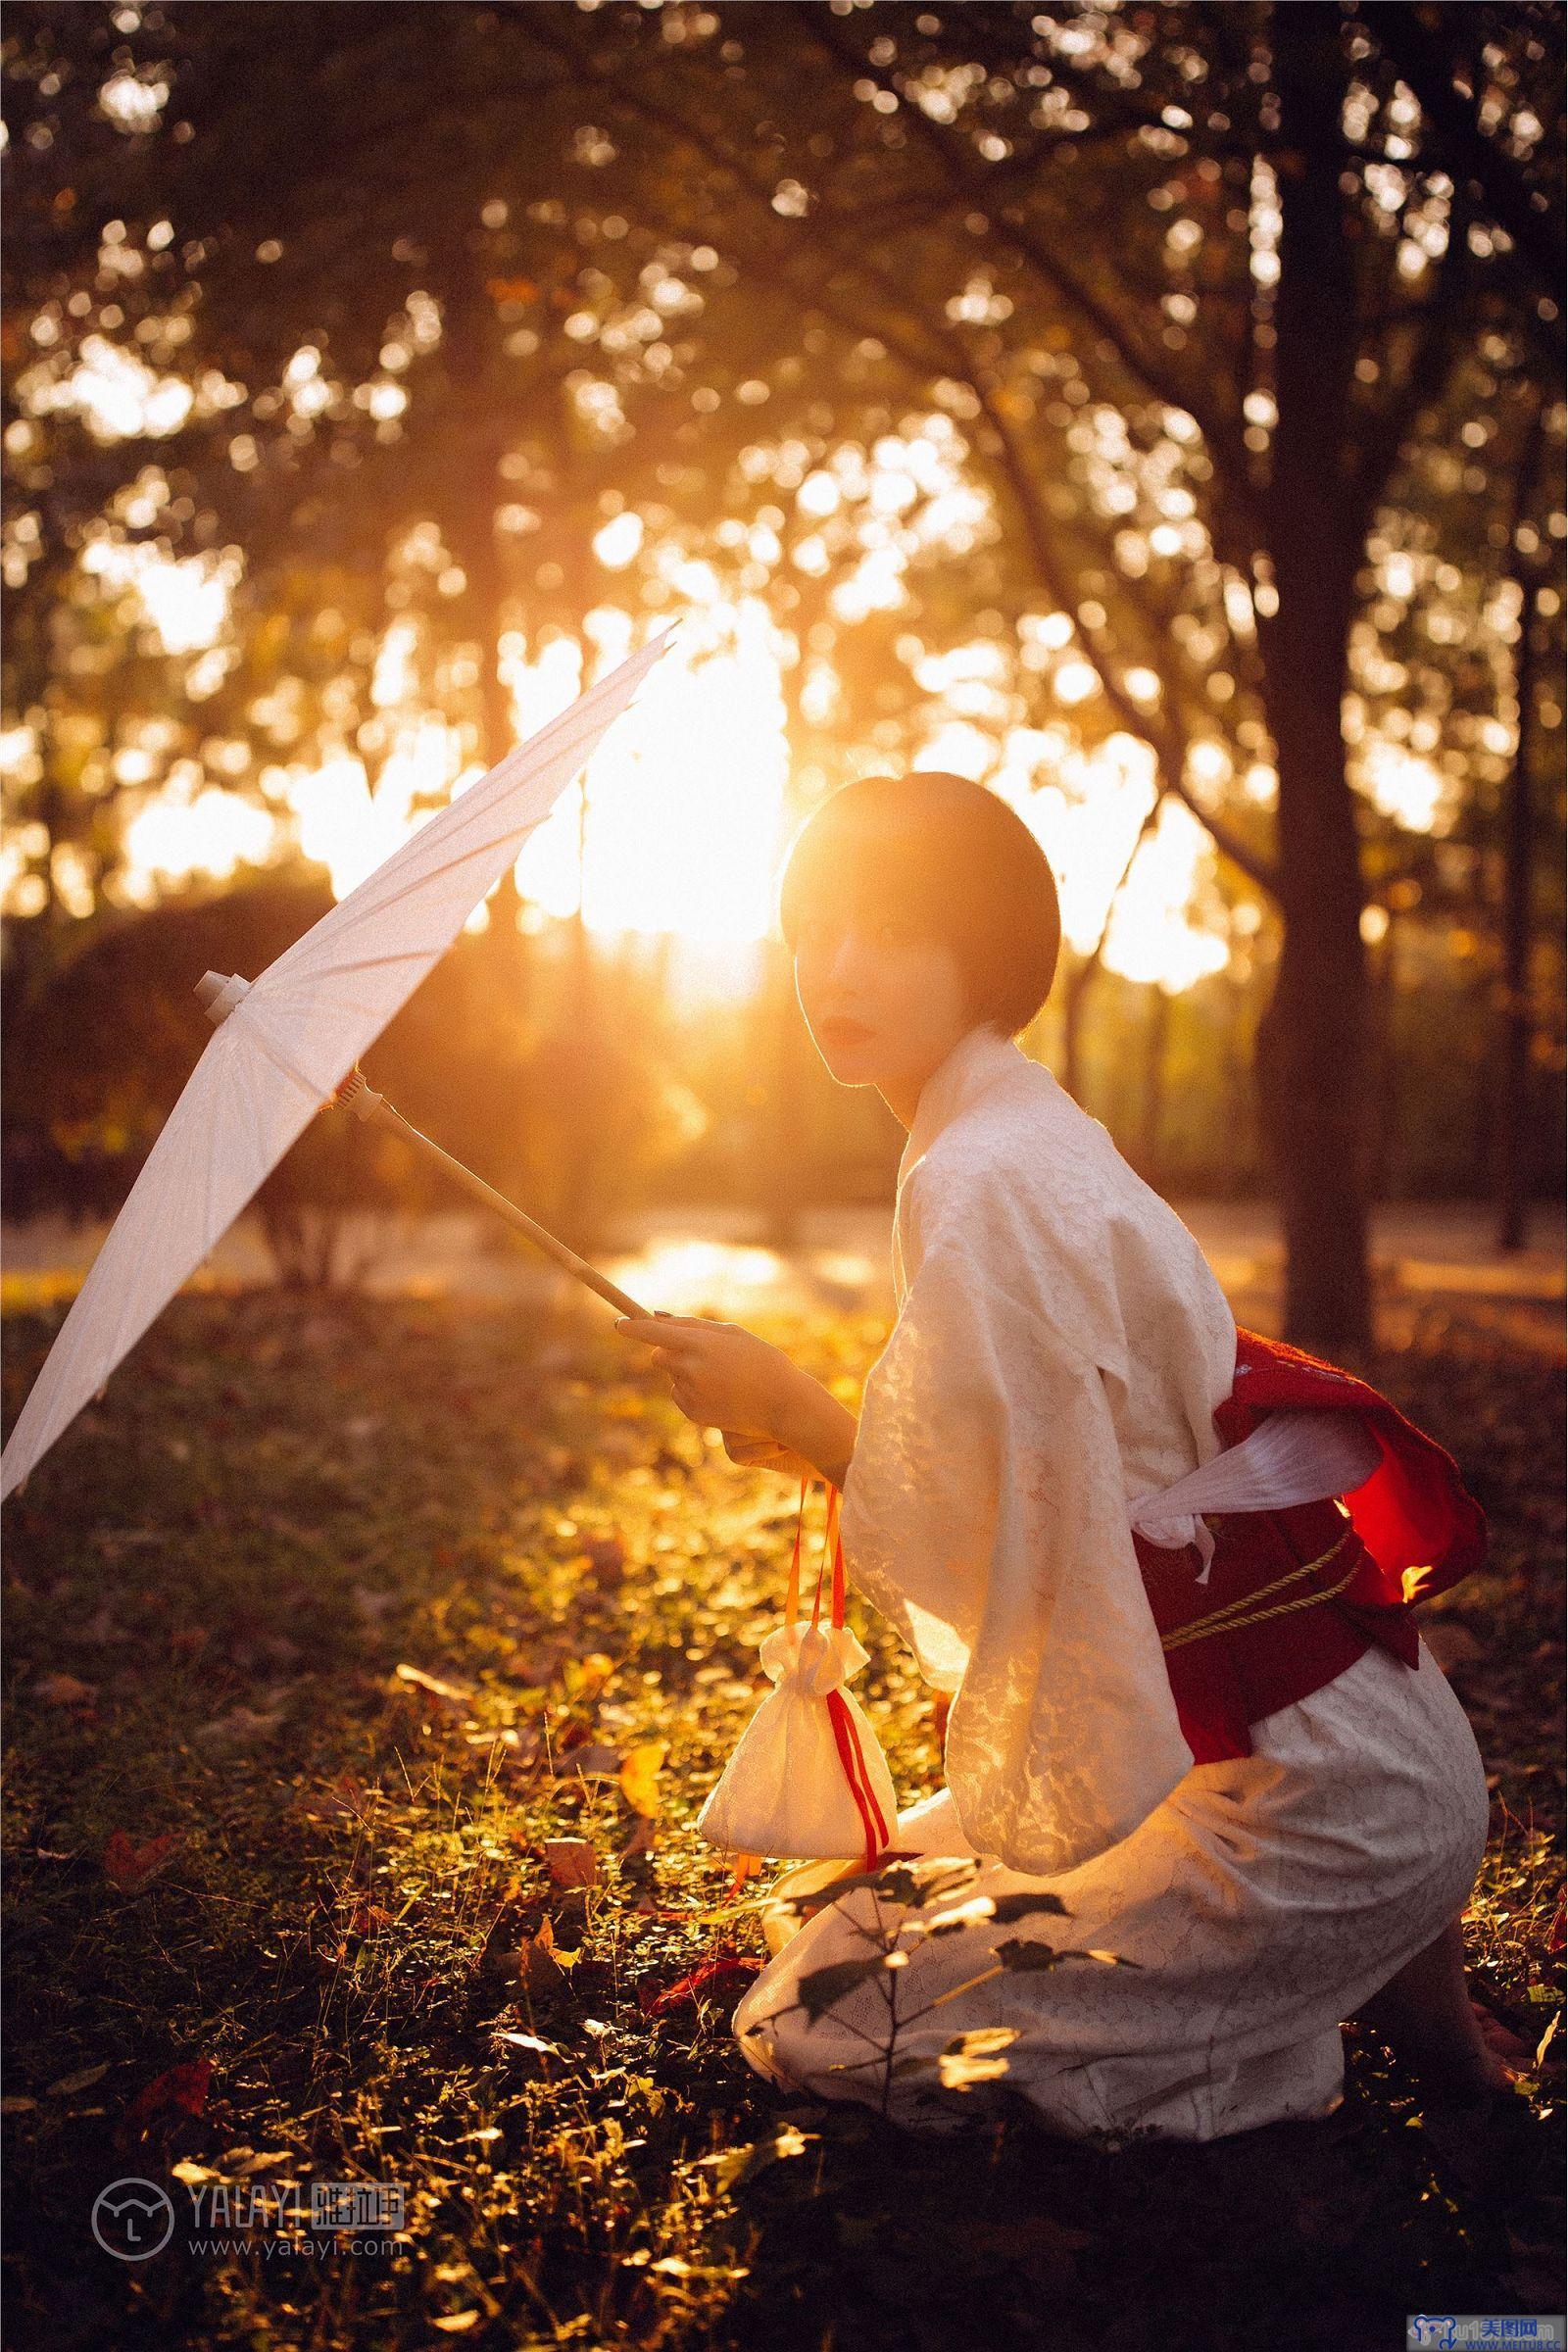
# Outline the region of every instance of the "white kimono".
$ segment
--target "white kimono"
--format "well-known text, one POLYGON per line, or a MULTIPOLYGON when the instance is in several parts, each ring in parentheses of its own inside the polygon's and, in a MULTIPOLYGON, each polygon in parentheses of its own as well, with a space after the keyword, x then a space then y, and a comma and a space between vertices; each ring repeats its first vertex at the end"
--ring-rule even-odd
MULTIPOLYGON (((931 1684, 953 1692, 942 1791, 900 1815, 894 1845, 978 1858, 980 1873, 962 1896, 1049 1886, 1071 1912, 989 1933, 985 1919, 909 1945, 895 1980, 901 2016, 982 1971, 1003 1934, 1117 1953, 1140 1967, 1082 1966, 997 1975, 900 2034, 904 2064, 890 2085, 890 2113, 928 2129, 963 2121, 971 2095, 936 2088, 938 2053, 963 2031, 1008 2026, 1007 2082, 1058 2129, 1086 2137, 1143 2129, 1196 2140, 1336 2105, 1344 2073, 1338 2025, 1462 1908, 1484 1849, 1489 1810, 1484 1772, 1465 1715, 1424 1647, 1418 1673, 1375 1646, 1325 1689, 1252 1726, 1253 1756, 1197 1767, 1181 1729, 1131 1535, 1133 1505, 1209 1462, 1221 1449, 1212 1415, 1235 1382, 1235 1318, 1194 1237, 1048 1070, 989 1028, 964 1037, 923 1087, 899 1172, 892 1256, 899 1321, 868 1378, 840 1517, 848 1582, 898 1626, 931 1684)), ((791 2006, 802 1976, 867 1950, 861 1929, 890 1910, 886 1898, 849 1892, 794 1933, 769 1920, 774 1955, 735 2011, 734 2029, 750 2063, 780 2084, 878 2101, 877 2071, 856 2068, 888 2018, 888 1979, 859 1985, 813 2024, 791 2006)))

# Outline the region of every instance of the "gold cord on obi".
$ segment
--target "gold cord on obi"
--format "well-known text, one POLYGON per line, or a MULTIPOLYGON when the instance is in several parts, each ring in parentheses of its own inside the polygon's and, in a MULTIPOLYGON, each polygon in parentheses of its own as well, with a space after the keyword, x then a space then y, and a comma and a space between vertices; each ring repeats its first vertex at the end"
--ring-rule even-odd
POLYGON ((1361 1565, 1359 1558, 1348 1573, 1327 1589, 1316 1590, 1259 1608, 1256 1603, 1327 1566, 1355 1536, 1354 1528, 1347 1528, 1333 1546, 1316 1560, 1305 1563, 1257 1591, 1161 1636, 1161 1647, 1167 1651, 1205 1636, 1232 1631, 1331 1599, 1352 1582, 1361 1565))

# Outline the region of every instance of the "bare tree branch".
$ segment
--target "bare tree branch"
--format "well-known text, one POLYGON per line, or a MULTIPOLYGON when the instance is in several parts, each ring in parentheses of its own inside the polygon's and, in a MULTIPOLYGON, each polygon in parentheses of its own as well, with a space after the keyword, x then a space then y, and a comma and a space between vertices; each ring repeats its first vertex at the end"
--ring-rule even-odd
POLYGON ((1358 13, 1441 137, 1451 170, 1476 182, 1495 222, 1504 229, 1526 258, 1542 288, 1560 309, 1568 258, 1562 229, 1544 191, 1532 189, 1515 161, 1480 125, 1477 97, 1463 95, 1455 85, 1453 56, 1443 40, 1428 25, 1420 9, 1391 0, 1367 0, 1358 13))

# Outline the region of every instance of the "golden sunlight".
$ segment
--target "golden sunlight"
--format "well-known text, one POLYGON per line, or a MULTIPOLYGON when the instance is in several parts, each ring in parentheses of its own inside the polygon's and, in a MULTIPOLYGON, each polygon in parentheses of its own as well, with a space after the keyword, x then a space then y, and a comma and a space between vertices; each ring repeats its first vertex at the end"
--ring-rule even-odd
MULTIPOLYGON (((706 566, 685 564, 679 584, 690 595, 681 641, 653 674, 613 739, 525 845, 516 873, 522 896, 547 918, 582 913, 595 934, 670 934, 691 950, 697 995, 732 994, 755 969, 746 953, 768 933, 787 782, 785 705, 774 626, 758 599, 725 602, 706 566)), ((400 619, 385 632, 371 691, 390 747, 371 768, 350 746, 315 765, 270 763, 260 773, 261 802, 202 781, 187 760, 141 800, 125 830, 126 864, 115 891, 127 904, 148 906, 170 884, 197 874, 219 878, 285 857, 292 845, 324 867, 339 898, 482 769, 465 755, 465 732, 424 706, 416 626, 400 619)), ((982 681, 960 648, 942 676, 920 675, 936 708, 917 762, 986 776, 1036 832, 1059 880, 1066 938, 1082 954, 1097 940, 1154 791, 1150 748, 1120 733, 1086 753, 1065 718, 1045 728, 1006 728, 998 760, 995 734, 975 723, 982 681)), ((1109 929, 1104 962, 1123 976, 1179 991, 1225 962, 1225 943, 1193 918, 1194 896, 1211 850, 1198 821, 1168 803, 1135 856, 1109 929)), ((193 655, 192 687, 204 662, 220 662, 232 575, 223 560, 180 564, 108 542, 85 559, 113 589, 133 595, 169 652, 193 655)), ((588 672, 579 642, 563 636, 530 655, 519 635, 504 640, 503 660, 519 739, 543 724, 633 648, 634 619, 606 604, 587 615, 588 672)), ((1430 773, 1398 775, 1411 813, 1430 773)))
MULTIPOLYGON (((520 890, 552 915, 570 915, 581 902, 585 921, 595 932, 655 931, 702 941, 756 941, 765 935, 786 774, 784 711, 767 615, 750 599, 730 612, 724 632, 733 648, 706 662, 694 685, 691 642, 678 643, 649 680, 625 724, 524 847, 516 871, 520 890)), ((565 706, 583 689, 575 646, 562 639, 513 675, 519 733, 529 733, 565 706)), ((632 649, 630 623, 615 612, 600 635, 601 666, 611 668, 632 649)), ((704 625, 693 616, 683 634, 694 638, 704 625)))

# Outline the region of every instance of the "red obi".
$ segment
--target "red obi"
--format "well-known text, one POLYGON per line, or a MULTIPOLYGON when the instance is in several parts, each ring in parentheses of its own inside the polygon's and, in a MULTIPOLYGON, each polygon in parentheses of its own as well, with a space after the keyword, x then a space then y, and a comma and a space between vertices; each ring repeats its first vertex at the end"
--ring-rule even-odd
POLYGON ((1481 1508, 1464 1488, 1455 1459, 1368 1384, 1296 1348, 1239 1328, 1235 1386, 1212 1416, 1225 1446, 1239 1444, 1272 1411, 1292 1408, 1352 1410, 1360 1415, 1382 1449, 1379 1467, 1351 1494, 1266 1511, 1213 1514, 1214 1557, 1206 1583, 1198 1586, 1199 1547, 1162 1548, 1134 1531, 1134 1542, 1165 1657, 1181 1727, 1199 1764, 1251 1754, 1250 1725, 1330 1683, 1375 1641, 1413 1669, 1419 1660, 1411 1604, 1452 1587, 1486 1558, 1486 1522, 1481 1508), (1218 1630, 1196 1633, 1199 1622, 1218 1615, 1218 1630))

